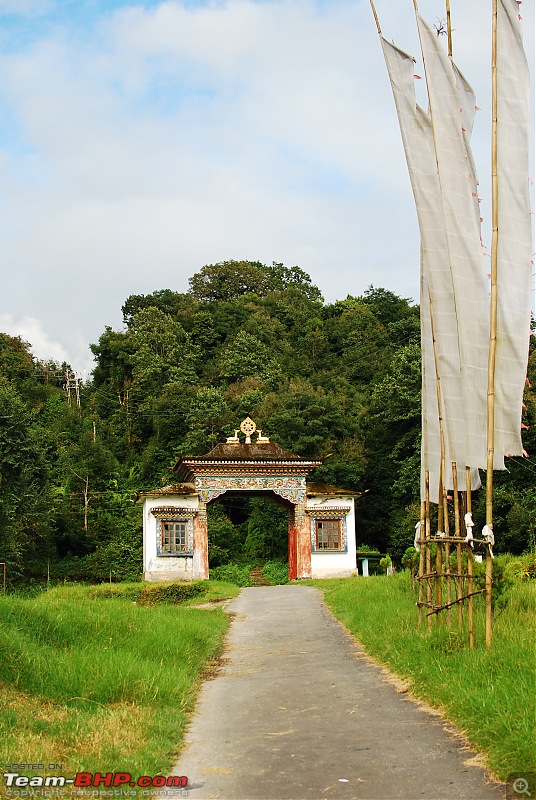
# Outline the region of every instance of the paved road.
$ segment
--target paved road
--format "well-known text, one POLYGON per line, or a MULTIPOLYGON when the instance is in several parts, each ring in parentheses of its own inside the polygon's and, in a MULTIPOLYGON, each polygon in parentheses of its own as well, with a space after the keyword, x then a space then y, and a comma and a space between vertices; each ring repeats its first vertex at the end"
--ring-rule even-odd
POLYGON ((380 669, 368 663, 357 646, 323 604, 320 592, 312 587, 293 585, 244 589, 228 608, 234 614, 221 669, 214 678, 204 683, 182 754, 171 775, 187 775, 189 800, 329 800, 337 797, 346 800, 497 800, 503 797, 502 789, 491 783, 483 769, 465 764, 474 755, 446 730, 444 720, 427 712, 384 680, 380 669))

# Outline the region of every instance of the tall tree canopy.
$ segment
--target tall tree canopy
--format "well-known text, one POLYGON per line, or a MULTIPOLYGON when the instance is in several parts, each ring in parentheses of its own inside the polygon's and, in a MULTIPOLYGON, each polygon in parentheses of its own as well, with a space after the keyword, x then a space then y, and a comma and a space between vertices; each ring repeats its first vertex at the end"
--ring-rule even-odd
MULTIPOLYGON (((420 432, 420 359, 418 306, 386 289, 370 287, 362 293, 327 305, 305 271, 274 262, 270 267, 255 261, 228 261, 205 266, 191 278, 187 294, 167 289, 127 297, 123 306, 124 330, 105 329, 92 348, 96 364, 91 382, 79 387, 79 401, 63 389, 69 365, 37 361, 23 340, 0 333, 0 561, 7 561, 10 578, 43 577, 48 566, 56 577, 95 579, 136 575, 140 568, 141 524, 139 510, 132 502, 136 491, 154 488, 173 481, 171 468, 179 454, 202 455, 233 431, 248 414, 271 439, 305 457, 326 459, 312 479, 367 494, 357 500, 357 542, 391 550, 396 559, 411 544, 418 507, 420 432)), ((517 552, 536 544, 536 393, 527 385, 524 440, 530 459, 511 459, 508 473, 497 475, 497 546, 517 552)), ((284 554, 284 518, 257 500, 232 501, 224 496, 212 512, 211 553, 216 564, 242 554, 267 556, 284 554)), ((536 348, 532 342, 529 379, 536 386, 536 348)), ((474 498, 477 523, 484 520, 483 500, 474 498)))

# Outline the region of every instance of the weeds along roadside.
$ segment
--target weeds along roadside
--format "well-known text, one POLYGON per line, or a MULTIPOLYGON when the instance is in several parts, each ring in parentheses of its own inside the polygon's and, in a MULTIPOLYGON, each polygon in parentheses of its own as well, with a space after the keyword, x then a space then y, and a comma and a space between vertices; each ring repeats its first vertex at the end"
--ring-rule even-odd
MULTIPOLYGON (((65 774, 73 776, 78 771, 125 771, 135 776, 168 774, 205 668, 220 652, 229 617, 220 609, 204 610, 173 605, 141 605, 131 599, 134 592, 140 592, 140 584, 120 584, 115 587, 61 586, 32 598, 13 596, 0 597, 0 757, 4 763, 61 764, 65 774)), ((239 588, 223 584, 213 584, 187 603, 234 596, 239 588)))
POLYGON ((467 632, 435 624, 430 634, 425 621, 420 631, 417 626, 416 598, 407 571, 390 577, 380 576, 363 579, 311 581, 323 591, 325 601, 335 615, 359 641, 368 653, 404 679, 413 695, 436 707, 463 732, 473 746, 485 753, 489 767, 500 780, 507 780, 517 771, 525 773, 536 771, 536 755, 534 744, 536 665, 534 644, 536 600, 536 581, 516 582, 508 590, 495 619, 493 645, 490 651, 485 649, 483 608, 478 603, 475 613, 475 630, 480 633, 475 650, 469 650, 467 632))

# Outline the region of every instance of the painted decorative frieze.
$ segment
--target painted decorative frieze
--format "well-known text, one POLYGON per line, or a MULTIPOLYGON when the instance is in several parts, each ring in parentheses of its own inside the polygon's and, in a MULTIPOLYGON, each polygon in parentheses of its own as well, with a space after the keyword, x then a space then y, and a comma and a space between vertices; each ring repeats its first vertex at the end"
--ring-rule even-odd
POLYGON ((239 491, 247 491, 270 490, 294 504, 305 503, 306 482, 305 477, 281 477, 261 475, 253 476, 239 476, 196 476, 195 481, 195 487, 202 501, 208 503, 212 500, 230 490, 239 491))

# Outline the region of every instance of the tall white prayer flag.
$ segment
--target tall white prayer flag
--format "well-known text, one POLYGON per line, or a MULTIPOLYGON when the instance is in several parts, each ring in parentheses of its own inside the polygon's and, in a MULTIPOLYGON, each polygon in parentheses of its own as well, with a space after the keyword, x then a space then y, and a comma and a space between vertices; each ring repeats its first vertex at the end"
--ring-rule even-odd
MULTIPOLYGON (((463 110, 460 106, 461 94, 452 65, 437 36, 421 17, 416 15, 425 67, 432 125, 444 216, 449 258, 455 297, 465 425, 466 463, 473 467, 485 468, 487 463, 486 425, 487 415, 487 381, 489 338, 489 295, 478 221, 475 214, 474 197, 474 167, 463 123, 463 110)), ((497 467, 502 466, 501 459, 497 459, 497 467)))
POLYGON ((498 0, 497 17, 497 166, 498 192, 498 233, 497 290, 498 299, 496 363, 495 370, 495 451, 507 455, 522 455, 521 430, 522 399, 527 367, 530 329, 530 307, 532 268, 531 261, 532 239, 529 191, 530 77, 523 46, 518 3, 514 0, 498 0))
MULTIPOLYGON (((462 379, 458 339, 458 323, 441 193, 430 118, 416 103, 414 84, 414 63, 411 57, 382 38, 382 46, 391 82, 416 205, 421 237, 421 326, 423 369, 422 398, 421 493, 424 497, 424 472, 430 472, 430 498, 437 503, 441 456, 439 418, 440 412, 443 422, 446 470, 444 481, 446 487, 452 487, 451 462, 457 462, 460 489, 465 489, 466 443, 462 379), (432 328, 436 338, 435 355, 432 335, 432 328), (438 397, 438 376, 440 389, 438 397)), ((473 489, 480 485, 478 472, 473 470, 473 489)), ((472 125, 472 119, 469 113, 467 120, 468 136, 472 125)))

